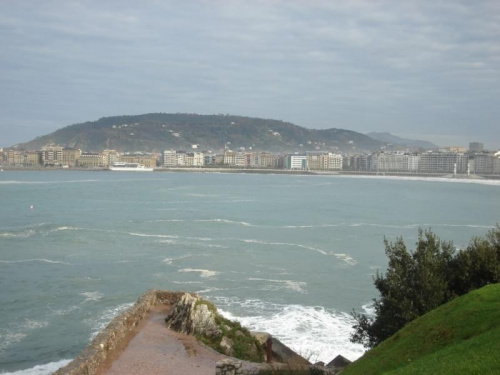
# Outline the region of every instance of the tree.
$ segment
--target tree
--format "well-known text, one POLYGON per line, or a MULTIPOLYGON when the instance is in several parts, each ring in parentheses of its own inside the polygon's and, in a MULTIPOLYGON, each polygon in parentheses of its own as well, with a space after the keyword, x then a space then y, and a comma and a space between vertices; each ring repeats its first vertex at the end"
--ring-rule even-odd
POLYGON ((357 321, 351 341, 361 343, 368 347, 373 347, 389 337, 409 322, 426 312, 431 310, 448 300, 450 296, 447 279, 447 263, 453 256, 453 243, 441 241, 431 230, 422 231, 420 228, 416 250, 409 253, 401 236, 393 244, 384 238, 385 252, 389 260, 388 268, 385 275, 377 271, 374 283, 381 295, 381 299, 374 299, 375 318, 371 319, 361 314, 353 313, 357 321))

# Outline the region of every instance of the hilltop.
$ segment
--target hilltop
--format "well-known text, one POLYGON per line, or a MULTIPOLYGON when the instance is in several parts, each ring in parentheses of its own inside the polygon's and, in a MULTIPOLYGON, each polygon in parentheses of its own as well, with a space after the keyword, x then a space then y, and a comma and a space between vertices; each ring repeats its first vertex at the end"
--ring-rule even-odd
POLYGON ((343 129, 314 130, 277 120, 225 115, 213 115, 152 113, 140 115, 104 117, 96 121, 71 125, 17 146, 26 149, 38 149, 48 144, 57 144, 89 151, 99 151, 105 149, 115 149, 125 152, 140 151, 159 152, 166 149, 189 150, 194 145, 198 145, 198 149, 215 151, 224 149, 225 144, 228 148, 237 150, 241 148, 277 152, 323 151, 342 152, 370 152, 378 150, 385 146, 385 142, 375 140, 363 134, 343 129))
POLYGON ((400 146, 419 149, 434 149, 436 150, 440 148, 433 143, 423 140, 416 140, 404 138, 399 137, 387 132, 372 132, 366 134, 373 139, 386 143, 390 143, 395 145, 400 146))
POLYGON ((387 374, 396 375, 419 374, 491 374, 496 373, 500 367, 500 358, 498 354, 500 350, 500 284, 492 284, 453 300, 413 321, 381 344, 368 352, 362 357, 344 370, 343 375, 352 375, 387 374))

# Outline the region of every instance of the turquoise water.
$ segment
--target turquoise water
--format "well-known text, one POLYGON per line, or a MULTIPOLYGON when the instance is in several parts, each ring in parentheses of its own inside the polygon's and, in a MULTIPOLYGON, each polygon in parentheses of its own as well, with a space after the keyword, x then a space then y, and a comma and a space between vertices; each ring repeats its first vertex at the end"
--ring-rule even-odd
POLYGON ((453 240, 457 247, 465 247, 472 236, 483 235, 500 220, 500 184, 467 183, 444 181, 322 176, 260 175, 200 173, 134 173, 55 171, 30 172, 6 171, 0 174, 0 372, 30 373, 36 365, 38 373, 48 373, 77 355, 100 329, 118 313, 129 307, 146 289, 157 288, 198 292, 218 305, 227 316, 238 319, 252 329, 269 331, 300 352, 315 359, 329 361, 339 353, 353 360, 363 353, 362 347, 349 343, 352 309, 369 311, 369 302, 377 295, 372 283, 372 274, 386 267, 383 243, 384 236, 392 240, 401 234, 411 248, 416 241, 418 227, 431 228, 443 239, 453 240))

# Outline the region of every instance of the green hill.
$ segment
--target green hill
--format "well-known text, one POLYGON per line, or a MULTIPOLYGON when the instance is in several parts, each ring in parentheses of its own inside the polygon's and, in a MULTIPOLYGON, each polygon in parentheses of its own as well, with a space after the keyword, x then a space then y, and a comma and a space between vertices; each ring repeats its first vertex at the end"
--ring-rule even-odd
POLYGON ((492 284, 453 300, 415 320, 378 346, 368 352, 361 358, 346 368, 342 375, 354 375, 385 374, 395 375, 420 374, 500 374, 500 284, 492 284))
POLYGON ((25 149, 39 149, 45 145, 52 143, 89 151, 99 151, 105 149, 116 149, 122 151, 162 151, 167 149, 188 150, 195 144, 202 150, 222 150, 225 144, 231 149, 237 150, 241 148, 277 152, 309 151, 313 150, 347 152, 376 151, 386 143, 374 140, 363 134, 343 129, 311 130, 284 121, 225 115, 170 114, 158 113, 141 115, 105 117, 93 122, 88 122, 67 126, 52 133, 18 145, 25 149))

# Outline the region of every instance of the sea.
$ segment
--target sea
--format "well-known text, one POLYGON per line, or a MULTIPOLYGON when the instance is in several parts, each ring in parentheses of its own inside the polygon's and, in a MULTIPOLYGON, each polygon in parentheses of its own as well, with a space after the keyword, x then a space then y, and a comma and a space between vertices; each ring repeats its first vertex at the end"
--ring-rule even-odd
POLYGON ((473 236, 483 236, 500 221, 500 181, 446 179, 217 173, 182 173, 82 171, 61 170, 57 171, 0 171, 0 374, 49 374, 70 361, 118 314, 128 308, 148 289, 162 289, 195 292, 215 303, 225 316, 239 321, 251 330, 267 331, 310 360, 327 362, 340 354, 354 361, 364 353, 364 347, 349 341, 353 323, 352 310, 373 315, 371 302, 379 295, 373 285, 373 276, 387 269, 383 240, 395 241, 401 235, 409 249, 414 249, 419 228, 432 230, 443 240, 452 241, 457 249, 465 248, 473 236))

